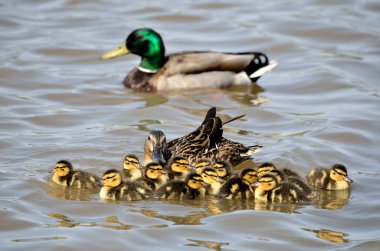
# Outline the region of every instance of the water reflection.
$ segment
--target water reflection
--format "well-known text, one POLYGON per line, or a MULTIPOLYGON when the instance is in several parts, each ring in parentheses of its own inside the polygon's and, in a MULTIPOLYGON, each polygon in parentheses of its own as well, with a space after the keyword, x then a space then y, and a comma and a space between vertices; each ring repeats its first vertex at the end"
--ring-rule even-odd
POLYGON ((79 226, 86 227, 100 227, 113 229, 118 230, 127 230, 131 229, 135 227, 134 225, 125 224, 120 221, 119 220, 117 216, 109 216, 104 219, 103 222, 82 222, 71 219, 67 216, 62 214, 56 213, 48 213, 47 215, 50 217, 57 219, 57 225, 49 225, 49 227, 58 227, 71 228, 79 226))
POLYGON ((87 189, 85 190, 62 187, 55 184, 51 182, 49 182, 50 188, 47 193, 51 196, 55 197, 59 199, 71 200, 80 201, 89 201, 93 199, 92 196, 99 193, 99 190, 95 189, 87 189))
POLYGON ((205 218, 209 215, 207 213, 201 212, 192 213, 187 215, 181 216, 175 216, 160 214, 155 211, 151 210, 143 209, 142 210, 138 210, 136 211, 146 216, 165 220, 173 222, 176 225, 200 225, 202 224, 201 219, 205 218))
MULTIPOLYGON (((194 243, 185 244, 186 246, 203 247, 217 251, 218 251, 222 250, 222 246, 225 246, 230 244, 228 243, 220 242, 206 241, 202 240, 186 239, 189 241, 194 243)), ((227 250, 225 249, 223 248, 223 250, 227 250)))
POLYGON ((342 243, 346 243, 350 240, 343 238, 349 235, 348 234, 341 232, 333 231, 325 229, 316 230, 312 229, 303 229, 303 230, 315 233, 317 237, 331 242, 334 243, 340 244, 342 243))
POLYGON ((336 210, 341 208, 349 202, 350 194, 350 190, 348 189, 346 190, 339 190, 335 191, 323 190, 318 191, 318 193, 315 199, 315 203, 316 207, 318 207, 324 209, 336 210))

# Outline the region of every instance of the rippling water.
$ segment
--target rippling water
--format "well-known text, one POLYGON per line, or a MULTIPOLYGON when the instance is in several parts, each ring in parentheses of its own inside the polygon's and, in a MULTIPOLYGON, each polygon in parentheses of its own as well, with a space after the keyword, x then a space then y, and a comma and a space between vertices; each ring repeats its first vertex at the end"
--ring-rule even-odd
POLYGON ((126 248, 130 250, 145 250, 149 247, 168 250, 186 249, 193 250, 380 250, 380 202, 378 188, 380 180, 380 135, 379 69, 380 61, 380 3, 376 1, 232 1, 182 1, 174 5, 165 1, 75 0, 24 0, 12 1, 0 0, 1 51, 0 122, 0 181, 1 250, 48 250, 126 248), (57 159, 69 159, 79 168, 99 174, 110 168, 120 168, 124 153, 134 153, 141 157, 143 141, 150 129, 164 129, 169 140, 184 135, 197 126, 210 106, 217 106, 220 114, 225 117, 247 114, 244 119, 230 124, 225 129, 226 137, 247 144, 261 143, 265 148, 253 159, 256 163, 271 161, 279 166, 292 168, 304 175, 314 166, 329 166, 337 161, 346 165, 354 182, 350 193, 322 193, 316 205, 263 205, 249 201, 208 200, 188 202, 146 200, 137 202, 103 203, 96 194, 67 191, 48 184, 49 173, 57 159), (145 94, 124 89, 121 82, 126 72, 138 63, 138 57, 130 56, 107 62, 98 60, 100 54, 121 42, 130 31, 139 27, 153 27, 164 37, 168 53, 187 50, 243 51, 260 50, 279 61, 279 66, 259 81, 260 86, 215 90, 197 90, 180 93, 145 94))

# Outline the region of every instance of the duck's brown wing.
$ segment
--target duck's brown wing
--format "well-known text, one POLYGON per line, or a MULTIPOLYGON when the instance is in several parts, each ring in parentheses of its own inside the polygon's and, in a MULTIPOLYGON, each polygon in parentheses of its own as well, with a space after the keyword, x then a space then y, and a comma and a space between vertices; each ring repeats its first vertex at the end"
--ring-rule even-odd
POLYGON ((225 138, 222 138, 218 145, 218 147, 219 153, 218 158, 225 160, 227 160, 234 166, 235 166, 241 163, 246 160, 250 159, 252 155, 262 150, 262 146, 258 145, 248 146, 246 146, 243 144, 229 140, 225 138))

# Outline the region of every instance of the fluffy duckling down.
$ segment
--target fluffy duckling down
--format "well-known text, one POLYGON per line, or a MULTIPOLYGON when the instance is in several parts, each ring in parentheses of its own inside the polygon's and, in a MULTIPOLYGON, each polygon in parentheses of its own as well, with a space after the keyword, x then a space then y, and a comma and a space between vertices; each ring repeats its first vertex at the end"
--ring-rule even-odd
POLYGON ((103 186, 101 189, 99 194, 101 199, 120 200, 129 200, 127 201, 135 200, 139 200, 144 199, 149 197, 151 191, 138 182, 123 182, 121 174, 118 170, 110 169, 103 174, 102 178, 103 186))
POLYGON ((61 160, 56 163, 51 180, 55 183, 62 186, 76 188, 81 189, 100 188, 100 178, 95 175, 89 173, 84 171, 78 170, 74 170, 72 165, 69 161, 65 160, 61 160))
POLYGON ((205 197, 206 191, 203 185, 203 180, 200 174, 195 173, 191 173, 186 176, 185 180, 172 180, 165 184, 160 187, 156 193, 156 197, 162 199, 196 199, 205 197))
POLYGON ((227 199, 238 198, 245 199, 254 197, 254 192, 252 186, 253 184, 257 182, 258 179, 256 170, 252 168, 246 168, 241 171, 240 176, 241 177, 233 177, 227 180, 225 184, 221 187, 220 191, 217 197, 220 198, 229 198, 227 199))
POLYGON ((348 175, 347 169, 344 165, 338 164, 334 164, 330 169, 324 168, 315 168, 310 171, 307 177, 309 184, 314 187, 322 189, 331 190, 340 190, 349 189, 350 185, 353 181, 348 175))
POLYGON ((261 176, 256 184, 255 195, 255 200, 273 202, 283 203, 283 202, 287 203, 308 202, 309 200, 307 196, 303 193, 295 186, 291 183, 285 182, 278 183, 276 177, 270 174, 266 174, 261 176))
POLYGON ((129 154, 124 157, 123 166, 123 170, 124 176, 127 181, 134 181, 143 177, 143 172, 142 167, 139 160, 137 156, 129 154))

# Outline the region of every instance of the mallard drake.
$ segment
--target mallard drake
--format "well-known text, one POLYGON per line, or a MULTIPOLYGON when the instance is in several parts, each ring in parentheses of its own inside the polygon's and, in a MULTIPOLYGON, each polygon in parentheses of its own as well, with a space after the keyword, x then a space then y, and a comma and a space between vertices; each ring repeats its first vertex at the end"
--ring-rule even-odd
POLYGON ((223 181, 218 175, 215 169, 211 167, 205 167, 202 171, 201 176, 204 182, 207 186, 206 187, 207 194, 212 195, 217 195, 219 192, 224 182, 223 181))
POLYGON ((99 194, 101 199, 120 200, 126 200, 130 201, 133 200, 139 200, 143 199, 148 198, 152 191, 148 189, 139 183, 137 182, 133 182, 129 181, 125 182, 122 181, 121 173, 117 170, 111 169, 105 172, 102 177, 103 185, 101 189, 99 194))
POLYGON ((167 183, 168 179, 163 167, 162 164, 155 162, 149 162, 144 168, 144 177, 141 179, 136 180, 136 181, 145 183, 143 184, 147 187, 153 191, 155 191, 161 186, 166 183, 167 183))
POLYGON ((307 177, 308 181, 311 186, 316 187, 321 189, 332 190, 341 190, 350 188, 350 183, 353 183, 352 179, 348 177, 348 173, 346 167, 340 164, 334 164, 330 169, 324 168, 315 168, 310 171, 307 177))
POLYGON ((139 179, 143 177, 143 172, 142 167, 140 164, 140 162, 137 156, 129 154, 124 157, 123 166, 123 170, 125 179, 128 181, 133 181, 139 179))
POLYGON ((231 164, 226 161, 220 160, 216 160, 218 161, 215 161, 212 167, 215 168, 218 175, 223 181, 227 181, 233 174, 231 164))
POLYGON ((212 161, 210 159, 200 158, 202 159, 198 159, 193 166, 193 171, 199 174, 201 174, 203 169, 203 168, 207 167, 211 167, 212 165, 212 161))
POLYGON ((204 198, 206 191, 202 183, 204 182, 200 174, 194 173, 189 173, 184 180, 172 180, 165 184, 160 187, 156 193, 156 198, 167 199, 191 199, 204 198))
POLYGON ((78 170, 74 170, 72 165, 70 161, 64 160, 59 160, 56 164, 51 178, 53 182, 59 185, 67 187, 71 187, 80 189, 99 188, 100 186, 100 178, 95 175, 89 173, 84 171, 78 170))
POLYGON ((139 65, 127 74, 124 80, 124 85, 128 88, 145 91, 154 91, 175 90, 195 88, 219 88, 237 85, 247 85, 257 81, 261 76, 276 66, 277 62, 273 60, 269 61, 267 56, 260 52, 225 53, 206 51, 182 52, 165 56, 165 49, 163 41, 160 35, 154 30, 147 28, 142 28, 134 30, 127 38, 126 41, 121 43, 118 47, 102 55, 100 59, 108 59, 124 55, 129 53, 137 55, 141 57, 141 61, 139 65))
POLYGON ((251 157, 251 155, 261 150, 262 146, 257 145, 251 146, 245 146, 239 143, 231 141, 222 137, 223 131, 223 125, 242 117, 244 114, 223 122, 220 117, 216 116, 216 108, 212 107, 208 111, 201 125, 194 131, 184 136, 171 141, 167 143, 165 135, 162 131, 156 130, 152 130, 149 134, 144 144, 144 162, 157 161, 162 162, 166 161, 172 156, 181 156, 188 159, 191 165, 194 165, 198 159, 210 159, 213 161, 217 159, 228 161, 233 165, 237 165, 251 157))
POLYGON ((281 203, 284 202, 298 203, 296 202, 308 202, 309 198, 290 182, 284 182, 278 183, 277 178, 270 174, 266 174, 261 176, 256 184, 255 193, 255 199, 260 201, 277 202, 281 203))
POLYGON ((187 175, 191 170, 191 168, 189 164, 189 161, 185 158, 180 156, 177 156, 170 158, 166 166, 166 168, 168 171, 168 176, 169 180, 173 180, 175 179, 180 180, 184 180, 187 175))
POLYGON ((222 198, 229 198, 227 199, 238 198, 245 199, 254 197, 254 192, 252 186, 253 184, 257 182, 258 178, 256 170, 252 168, 247 168, 242 170, 239 176, 240 177, 233 177, 229 179, 223 184, 217 197, 222 198))

